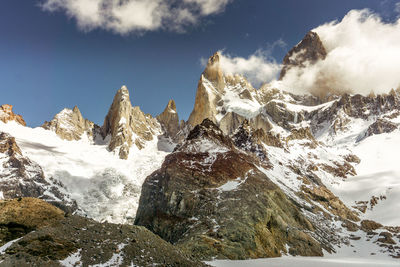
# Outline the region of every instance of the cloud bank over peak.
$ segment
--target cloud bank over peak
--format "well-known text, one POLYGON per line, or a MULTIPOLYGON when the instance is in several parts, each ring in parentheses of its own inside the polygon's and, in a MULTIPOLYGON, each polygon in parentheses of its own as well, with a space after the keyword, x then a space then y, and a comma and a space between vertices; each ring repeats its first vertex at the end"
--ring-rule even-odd
POLYGON ((269 87, 273 87, 299 94, 310 93, 317 95, 325 95, 331 93, 356 93, 367 95, 372 92, 379 93, 386 93, 393 89, 399 88, 400 84, 400 19, 390 22, 384 21, 379 15, 369 10, 352 10, 345 15, 341 21, 331 21, 312 30, 318 34, 327 53, 326 57, 315 62, 303 62, 304 64, 290 68, 281 81, 277 79, 277 74, 281 71, 282 65, 276 62, 271 56, 271 50, 258 50, 247 58, 232 56, 221 50, 220 64, 225 73, 245 75, 254 86, 269 82, 269 87))
POLYGON ((96 29, 102 29, 111 31, 115 33, 125 35, 133 32, 138 33, 142 33, 147 31, 166 30, 180 32, 184 31, 185 27, 196 24, 204 17, 222 12, 231 0, 43 0, 41 4, 41 8, 46 11, 52 12, 59 11, 65 12, 68 17, 76 20, 79 29, 86 31, 90 31, 96 29))
POLYGON ((366 95, 371 92, 380 93, 385 93, 398 88, 400 83, 400 20, 392 22, 384 22, 380 16, 368 10, 352 10, 340 21, 330 22, 313 29, 319 36, 327 52, 326 58, 304 68, 292 68, 278 84, 288 90, 295 92, 311 92, 315 94, 338 93, 358 93, 366 95))
MULTIPOLYGON (((239 74, 244 76, 254 86, 259 87, 264 83, 276 79, 282 67, 281 64, 277 63, 271 55, 273 50, 277 47, 283 47, 287 45, 281 40, 279 40, 270 45, 264 49, 259 49, 257 50, 246 58, 237 56, 233 56, 227 53, 223 50, 218 51, 219 55, 219 66, 225 74, 232 75, 239 74)), ((207 64, 207 59, 201 58, 201 64, 204 68, 207 64)))

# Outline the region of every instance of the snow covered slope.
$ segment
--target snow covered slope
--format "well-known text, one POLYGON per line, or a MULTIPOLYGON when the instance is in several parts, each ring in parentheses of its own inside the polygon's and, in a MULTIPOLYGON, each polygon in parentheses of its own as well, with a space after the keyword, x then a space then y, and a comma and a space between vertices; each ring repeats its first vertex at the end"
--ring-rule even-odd
POLYGON ((0 130, 14 136, 25 156, 38 163, 43 169, 46 179, 53 178, 63 183, 66 189, 60 188, 63 192, 70 195, 87 216, 100 221, 107 221, 117 223, 132 223, 136 212, 142 184, 145 178, 160 166, 167 152, 159 151, 157 135, 152 141, 147 142, 141 151, 132 145, 132 152, 127 160, 120 159, 118 155, 107 150, 107 144, 99 145, 92 142, 83 134, 81 140, 64 141, 54 132, 39 127, 35 128, 25 127, 14 122, 0 123, 0 130))

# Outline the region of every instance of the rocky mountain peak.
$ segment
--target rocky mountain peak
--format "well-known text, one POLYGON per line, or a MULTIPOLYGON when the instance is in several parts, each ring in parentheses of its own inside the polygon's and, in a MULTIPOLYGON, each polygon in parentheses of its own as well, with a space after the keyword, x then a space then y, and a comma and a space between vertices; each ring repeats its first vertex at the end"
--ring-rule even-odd
POLYGON ((7 104, 5 104, 0 106, 0 121, 6 123, 9 121, 15 121, 20 124, 24 126, 26 126, 26 123, 20 114, 19 116, 12 111, 13 107, 14 106, 7 104))
POLYGON ((316 32, 310 31, 305 36, 300 43, 299 43, 288 52, 284 58, 283 63, 283 68, 280 74, 280 79, 282 79, 290 68, 295 67, 305 67, 307 62, 312 64, 321 59, 325 59, 327 55, 326 50, 319 36, 316 32))
POLYGON ((130 147, 134 144, 140 149, 144 148, 144 143, 153 139, 154 134, 159 130, 159 125, 156 120, 149 115, 144 114, 139 107, 132 107, 128 90, 126 86, 122 86, 115 95, 111 106, 105 118, 101 131, 103 138, 109 136, 111 137, 110 142, 108 147, 110 151, 117 151, 121 159, 127 159, 129 154, 130 147))
POLYGON ((80 140, 85 132, 89 138, 93 138, 94 131, 99 127, 83 117, 78 107, 74 106, 72 110, 68 108, 64 108, 62 111, 55 115, 51 121, 49 122, 46 121, 42 126, 43 128, 54 131, 57 135, 63 139, 70 140, 80 140))
MULTIPOLYGON (((207 118, 220 126, 220 119, 232 111, 244 110, 240 107, 234 105, 242 100, 254 103, 254 108, 260 104, 256 102, 258 98, 257 90, 253 88, 249 82, 241 75, 229 73, 224 73, 223 69, 220 64, 221 54, 217 52, 209 58, 208 63, 198 83, 194 108, 188 120, 188 124, 193 127, 200 123, 207 118)), ((230 123, 226 124, 226 121, 221 129, 232 129, 230 123)), ((238 114, 244 117, 247 114, 238 114)))
POLYGON ((159 121, 168 137, 174 138, 180 130, 179 119, 176 109, 176 105, 174 100, 169 100, 168 104, 164 110, 161 114, 157 116, 157 120, 159 121))

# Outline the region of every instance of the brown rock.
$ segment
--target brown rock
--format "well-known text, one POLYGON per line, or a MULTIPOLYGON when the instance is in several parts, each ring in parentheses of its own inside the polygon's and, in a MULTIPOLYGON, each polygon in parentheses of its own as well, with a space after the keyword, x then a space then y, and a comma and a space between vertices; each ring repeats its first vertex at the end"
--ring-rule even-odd
POLYGON ((76 105, 72 110, 67 108, 64 109, 59 113, 49 122, 46 121, 42 126, 45 129, 54 131, 58 136, 69 141, 74 140, 80 140, 85 132, 89 137, 93 137, 95 129, 100 128, 92 122, 84 118, 76 105))
POLYGON ((158 121, 159 121, 163 128, 163 129, 168 137, 175 138, 178 133, 180 129, 179 118, 176 110, 176 106, 174 100, 170 100, 162 113, 156 117, 158 121))
POLYGON ((382 232, 378 235, 381 237, 377 239, 377 241, 382 243, 389 244, 393 244, 393 245, 397 243, 392 239, 393 235, 391 233, 387 232, 382 232))
POLYGON ((110 135, 111 139, 108 147, 110 151, 117 151, 121 159, 127 159, 129 154, 130 147, 134 144, 140 149, 142 149, 146 141, 150 141, 159 129, 159 125, 156 119, 142 112, 139 107, 132 107, 129 96, 129 92, 126 86, 122 86, 117 92, 114 98, 113 102, 105 119, 101 130, 103 138, 110 135))
POLYGON ((26 123, 20 114, 19 116, 12 111, 13 107, 12 105, 5 104, 1 106, 0 107, 0 121, 6 123, 9 121, 15 121, 20 124, 24 126, 26 126, 26 123))
POLYGON ((384 119, 377 119, 374 123, 370 125, 364 135, 357 139, 359 140, 356 141, 360 141, 368 137, 373 135, 385 133, 389 133, 399 128, 398 127, 396 124, 384 119))
POLYGON ((20 199, 4 200, 0 200, 0 243, 1 245, 24 235, 29 232, 47 226, 52 225, 64 218, 64 212, 42 200, 34 198, 18 198, 20 199))
MULTIPOLYGON (((343 202, 328 189, 324 185, 318 186, 306 186, 302 185, 301 189, 305 194, 305 195, 309 197, 313 200, 318 202, 328 210, 334 214, 346 220, 356 221, 360 220, 356 214, 345 206, 343 202)), ((351 226, 350 222, 346 224, 351 226)))
POLYGON ((364 220, 362 221, 361 222, 361 229, 366 232, 369 232, 380 228, 383 227, 381 224, 371 220, 364 220))

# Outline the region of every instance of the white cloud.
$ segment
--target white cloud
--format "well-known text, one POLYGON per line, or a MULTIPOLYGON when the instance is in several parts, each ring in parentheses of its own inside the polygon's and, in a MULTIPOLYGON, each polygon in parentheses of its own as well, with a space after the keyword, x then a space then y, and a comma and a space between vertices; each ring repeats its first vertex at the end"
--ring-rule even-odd
POLYGON ((84 31, 88 31, 99 28, 112 31, 119 34, 127 34, 133 32, 142 32, 163 29, 175 31, 182 31, 186 26, 198 23, 201 18, 222 12, 226 6, 231 0, 43 0, 41 6, 43 10, 52 12, 57 11, 61 11, 65 12, 67 16, 76 20, 79 28, 84 31))
MULTIPOLYGON (((272 50, 277 46, 281 47, 287 45, 281 40, 279 40, 274 43, 270 45, 265 49, 260 49, 246 58, 243 57, 233 56, 224 52, 225 51, 219 51, 219 65, 225 74, 232 74, 230 75, 238 74, 242 75, 248 79, 252 84, 252 85, 257 87, 264 83, 269 82, 277 77, 281 69, 281 64, 277 63, 271 56, 272 50)), ((207 59, 201 57, 201 63, 204 68, 207 63, 207 59)))
POLYGON ((328 53, 326 60, 321 60, 305 69, 293 68, 288 71, 280 85, 295 92, 312 92, 316 93, 337 92, 343 92, 368 94, 372 91, 379 93, 387 92, 392 88, 397 89, 400 84, 400 20, 390 23, 382 21, 381 17, 368 10, 351 10, 340 22, 334 21, 320 26, 313 30, 317 32, 328 53))
POLYGON ((195 5, 199 9, 201 14, 206 16, 212 14, 221 12, 229 2, 231 0, 222 0, 218 1, 212 0, 182 0, 186 3, 195 5))
POLYGON ((395 12, 399 13, 400 15, 400 2, 399 2, 395 4, 395 12))

